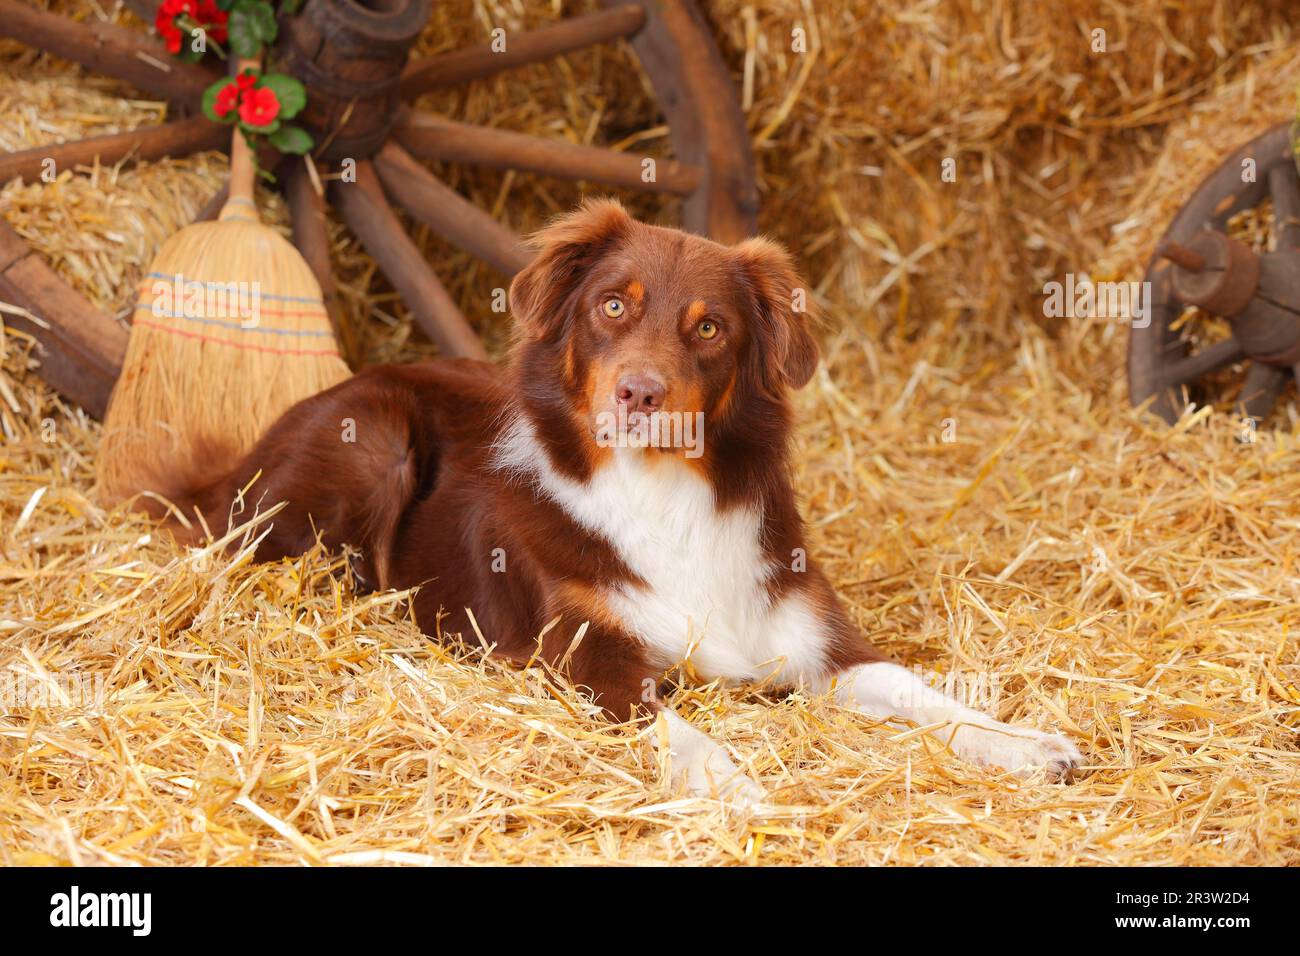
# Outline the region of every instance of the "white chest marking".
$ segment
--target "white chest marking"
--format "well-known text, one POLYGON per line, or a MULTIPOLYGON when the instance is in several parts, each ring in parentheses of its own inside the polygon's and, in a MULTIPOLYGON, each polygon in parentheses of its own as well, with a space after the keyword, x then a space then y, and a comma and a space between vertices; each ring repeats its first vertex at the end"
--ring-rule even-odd
POLYGON ((817 679, 825 669, 826 632, 809 602, 797 592, 773 604, 766 584, 777 568, 764 556, 760 543, 761 518, 755 509, 739 508, 719 513, 710 484, 677 459, 631 448, 614 448, 612 462, 583 484, 556 473, 526 419, 507 428, 495 450, 494 466, 537 485, 540 492, 553 499, 580 525, 607 540, 644 585, 615 588, 607 596, 609 608, 645 644, 655 665, 666 668, 687 658, 703 679, 754 680, 777 674, 782 684, 817 679))

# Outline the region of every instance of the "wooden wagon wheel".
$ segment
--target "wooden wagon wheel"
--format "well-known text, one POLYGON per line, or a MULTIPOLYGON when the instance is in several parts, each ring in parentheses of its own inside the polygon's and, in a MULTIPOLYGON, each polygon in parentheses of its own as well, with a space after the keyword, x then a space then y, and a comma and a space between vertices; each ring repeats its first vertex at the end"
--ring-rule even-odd
POLYGON ((1146 280, 1150 283, 1149 324, 1143 328, 1135 324, 1129 340, 1128 367, 1130 397, 1135 406, 1151 399, 1150 409, 1172 424, 1185 407, 1187 394, 1198 381, 1230 365, 1250 361, 1236 405, 1243 416, 1259 422, 1270 413, 1290 375, 1300 376, 1300 186, 1288 124, 1282 124, 1242 146, 1205 179, 1168 227, 1147 269, 1146 280), (1260 255, 1227 233, 1229 220, 1257 206, 1271 198, 1275 249, 1260 255), (1228 321, 1232 335, 1191 354, 1177 322, 1190 305, 1228 321))
MULTIPOLYGON (((316 163, 355 162, 356 183, 335 183, 321 196, 299 164, 280 166, 297 246, 314 270, 331 309, 334 297, 323 204, 331 202, 403 298, 416 321, 447 355, 484 356, 480 340, 397 219, 392 202, 448 240, 509 277, 525 265, 530 255, 517 237, 436 178, 419 160, 445 160, 589 181, 684 198, 682 227, 731 243, 753 233, 757 207, 752 154, 729 74, 692 0, 600 0, 602 9, 509 37, 502 53, 488 45, 407 62, 410 49, 430 15, 432 0, 306 0, 299 15, 283 21, 275 53, 280 68, 297 76, 308 89, 308 104, 299 119, 317 136, 316 163), (407 105, 423 93, 464 83, 622 37, 629 40, 660 101, 676 159, 657 161, 653 179, 645 182, 641 157, 454 122, 407 105)), ((93 415, 101 416, 125 352, 126 330, 72 290, 0 219, 0 299, 32 312, 39 320, 9 315, 7 322, 34 335, 42 348, 42 377, 93 415)), ((124 81, 193 113, 207 87, 221 75, 213 66, 184 64, 169 56, 159 39, 111 24, 83 25, 13 0, 0 0, 0 34, 124 81)), ((36 177, 51 159, 59 169, 96 160, 110 164, 131 156, 142 161, 228 147, 230 130, 194 115, 147 129, 0 155, 0 185, 16 177, 36 177)), ((134 11, 151 23, 159 0, 126 0, 134 11)), ((198 218, 212 217, 224 200, 223 189, 198 218)))

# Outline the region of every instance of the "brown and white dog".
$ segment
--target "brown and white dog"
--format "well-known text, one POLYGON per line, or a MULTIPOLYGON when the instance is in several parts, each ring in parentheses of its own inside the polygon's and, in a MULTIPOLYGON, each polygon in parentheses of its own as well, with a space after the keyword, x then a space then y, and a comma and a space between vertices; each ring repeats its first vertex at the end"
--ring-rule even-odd
POLYGON ((420 587, 413 601, 418 622, 431 631, 442 611, 441 631, 470 633, 468 607, 498 654, 561 665, 612 719, 662 712, 676 776, 690 793, 755 804, 763 792, 719 746, 660 701, 657 690, 665 673, 687 658, 702 679, 799 685, 872 715, 925 724, 960 755, 977 763, 1062 777, 1081 760, 1066 738, 999 722, 949 698, 871 648, 850 620, 825 576, 806 558, 804 530, 789 477, 790 391, 809 382, 819 353, 796 301, 800 284, 786 251, 761 238, 727 248, 700 237, 636 222, 615 202, 600 200, 558 220, 536 236, 538 255, 509 290, 519 336, 507 371, 465 360, 375 367, 290 409, 232 472, 187 497, 214 527, 225 527, 236 492, 262 471, 251 495, 264 504, 288 501, 256 553, 263 560, 301 553, 317 539, 359 549, 361 575, 377 587, 420 587))

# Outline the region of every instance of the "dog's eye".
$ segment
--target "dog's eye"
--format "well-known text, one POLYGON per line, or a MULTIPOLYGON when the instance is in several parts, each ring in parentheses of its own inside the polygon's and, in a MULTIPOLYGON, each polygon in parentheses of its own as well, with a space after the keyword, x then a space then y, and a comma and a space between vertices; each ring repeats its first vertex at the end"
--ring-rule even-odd
POLYGON ((719 332, 719 328, 717 324, 711 320, 706 319, 699 322, 696 328, 698 334, 701 339, 708 340, 715 338, 719 332))
POLYGON ((605 301, 602 306, 602 310, 607 317, 616 319, 620 318, 624 315, 625 309, 624 305, 620 299, 616 298, 610 298, 605 301))

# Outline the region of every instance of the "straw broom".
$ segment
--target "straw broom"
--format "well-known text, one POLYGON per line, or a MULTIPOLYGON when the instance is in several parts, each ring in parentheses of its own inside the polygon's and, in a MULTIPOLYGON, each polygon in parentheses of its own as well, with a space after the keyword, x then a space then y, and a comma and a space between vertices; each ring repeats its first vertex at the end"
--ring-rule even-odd
POLYGON ((139 292, 122 373, 110 398, 96 469, 100 493, 111 501, 183 485, 197 467, 210 474, 248 449, 266 428, 291 405, 344 379, 350 372, 340 356, 318 282, 299 252, 280 234, 260 222, 254 199, 255 164, 252 150, 236 124, 232 142, 229 198, 216 221, 189 225, 162 245, 139 292), (210 460, 215 449, 224 460, 210 460))

